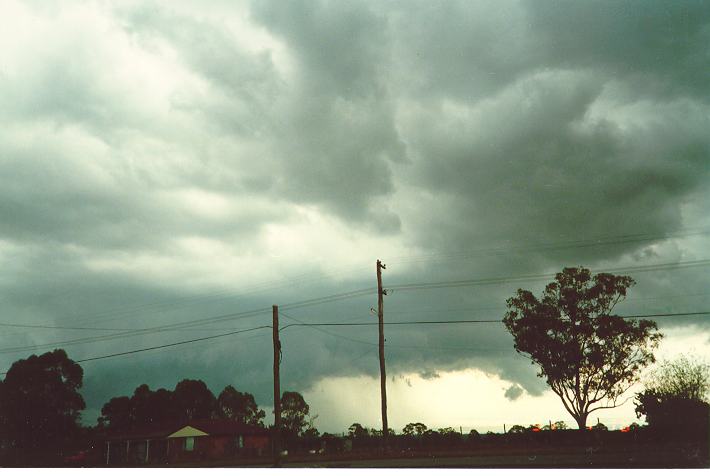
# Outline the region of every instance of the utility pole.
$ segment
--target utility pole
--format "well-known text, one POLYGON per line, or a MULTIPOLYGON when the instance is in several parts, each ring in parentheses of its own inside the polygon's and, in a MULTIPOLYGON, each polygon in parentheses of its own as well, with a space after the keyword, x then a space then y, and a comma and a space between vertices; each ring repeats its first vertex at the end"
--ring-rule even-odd
POLYGON ((280 383, 280 374, 279 374, 281 355, 281 344, 279 338, 278 306, 273 304, 272 309, 273 352, 274 354, 273 370, 274 388, 274 423, 273 440, 274 464, 277 468, 280 464, 281 440, 281 406, 280 383))
POLYGON ((380 381, 381 379, 381 405, 383 428, 383 448, 386 453, 388 446, 388 432, 387 409, 386 380, 384 342, 385 344, 384 333, 383 306, 383 297, 386 293, 382 287, 382 275, 381 270, 387 267, 378 259, 376 265, 377 274, 378 296, 379 347, 380 381))

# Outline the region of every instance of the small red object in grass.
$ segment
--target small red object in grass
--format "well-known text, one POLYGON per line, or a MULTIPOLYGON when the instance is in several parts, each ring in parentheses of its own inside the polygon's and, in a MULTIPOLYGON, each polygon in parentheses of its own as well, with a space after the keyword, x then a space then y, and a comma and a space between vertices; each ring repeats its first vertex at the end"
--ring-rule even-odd
POLYGON ((80 451, 76 453, 66 457, 64 459, 65 462, 82 462, 86 460, 87 456, 88 456, 87 451, 80 451))

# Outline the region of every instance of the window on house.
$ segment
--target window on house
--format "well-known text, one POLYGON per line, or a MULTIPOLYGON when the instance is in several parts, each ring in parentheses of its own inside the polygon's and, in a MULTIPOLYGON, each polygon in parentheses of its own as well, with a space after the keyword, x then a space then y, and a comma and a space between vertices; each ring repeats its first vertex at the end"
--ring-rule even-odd
POLYGON ((239 435, 236 439, 237 448, 243 448, 244 446, 244 440, 242 435, 239 435))
POLYGON ((194 437, 186 437, 184 441, 184 450, 187 451, 193 451, 194 449, 194 437))

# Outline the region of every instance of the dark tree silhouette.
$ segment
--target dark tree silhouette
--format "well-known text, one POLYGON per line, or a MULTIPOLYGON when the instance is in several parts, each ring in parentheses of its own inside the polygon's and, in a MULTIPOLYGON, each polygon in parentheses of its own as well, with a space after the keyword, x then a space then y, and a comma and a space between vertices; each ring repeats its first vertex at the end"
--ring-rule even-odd
POLYGON ((292 438, 302 435, 304 430, 308 425, 307 418, 310 410, 309 406, 305 401, 302 395, 297 392, 287 391, 283 393, 281 402, 282 418, 282 427, 284 434, 292 438))
POLYGON ((83 371, 80 365, 69 358, 64 350, 58 349, 38 356, 33 355, 26 359, 17 361, 11 366, 2 385, 0 393, 0 418, 5 436, 11 446, 21 449, 52 451, 59 448, 78 431, 79 412, 85 408, 85 403, 79 392, 83 379, 83 371))
POLYGON ((422 423, 409 423, 402 429, 402 434, 409 436, 422 436, 427 430, 427 426, 422 423))
POLYGON ((196 380, 184 380, 177 384, 175 392, 161 388, 155 391, 151 390, 147 384, 143 384, 137 387, 130 398, 126 396, 114 397, 102 407, 101 415, 98 419, 99 426, 113 430, 124 430, 155 425, 162 425, 181 420, 196 418, 209 418, 215 415, 216 407, 216 399, 203 382, 196 380))
POLYGON ((353 438, 361 438, 366 437, 370 435, 369 430, 361 425, 361 424, 356 422, 351 425, 348 429, 349 436, 353 438))
POLYGON ((593 430, 600 431, 608 431, 608 427, 604 424, 600 422, 598 423, 592 427, 593 430))
POLYGON ((551 430, 562 430, 569 429, 564 421, 558 421, 556 422, 555 422, 550 425, 549 424, 542 427, 542 430, 546 431, 551 430))
POLYGON ((130 398, 125 396, 111 398, 102 408, 101 414, 98 418, 98 423, 100 427, 109 428, 116 430, 127 430, 133 426, 132 402, 130 398))
POLYGON ((580 429, 585 429, 588 414, 603 408, 612 408, 621 404, 619 397, 637 381, 641 369, 654 361, 652 351, 657 345, 662 336, 657 330, 655 322, 647 320, 628 320, 612 314, 614 307, 625 298, 627 290, 635 282, 629 277, 602 273, 592 276, 589 269, 581 268, 566 268, 556 275, 555 281, 547 285, 540 300, 529 291, 519 289, 515 296, 507 300, 508 310, 503 321, 514 338, 516 351, 527 356, 540 367, 539 377, 545 377, 550 387, 560 398, 565 408, 574 418, 580 429))
POLYGON ((707 432, 710 415, 710 406, 706 401, 707 395, 710 388, 710 368, 707 364, 686 356, 682 356, 674 360, 663 362, 649 377, 645 384, 645 390, 636 396, 636 413, 638 417, 645 416, 647 422, 651 428, 675 433, 680 432, 707 432))
POLYGON ((706 400, 710 387, 710 365, 696 358, 683 355, 673 360, 664 360, 658 366, 648 377, 645 382, 646 389, 653 390, 660 394, 673 396, 690 400, 706 400))
POLYGON ((265 416, 265 412, 259 409, 252 394, 244 392, 244 393, 238 391, 233 386, 228 385, 220 394, 217 400, 218 411, 222 417, 234 420, 243 423, 263 427, 262 421, 265 416))
POLYGON ((518 434, 525 433, 526 431, 526 427, 518 424, 516 424, 511 427, 508 431, 508 433, 513 434, 518 434))
POLYGON ((135 426, 158 425, 172 422, 180 412, 174 399, 173 393, 165 389, 159 389, 153 392, 145 383, 136 388, 133 395, 130 400, 131 404, 131 421, 135 426))
POLYGON ((101 415, 98 419, 99 426, 115 430, 124 430, 137 427, 165 424, 174 421, 180 413, 171 391, 162 388, 153 392, 146 384, 142 384, 134 390, 133 394, 130 398, 126 396, 114 397, 102 407, 101 415))
POLYGON ((217 412, 217 401, 215 397, 203 381, 197 380, 184 379, 177 384, 173 392, 173 400, 178 418, 187 419, 197 419, 212 418, 217 412))
POLYGON ((553 428, 551 429, 558 430, 563 430, 568 429, 568 428, 567 424, 563 421, 557 421, 553 423, 553 428))

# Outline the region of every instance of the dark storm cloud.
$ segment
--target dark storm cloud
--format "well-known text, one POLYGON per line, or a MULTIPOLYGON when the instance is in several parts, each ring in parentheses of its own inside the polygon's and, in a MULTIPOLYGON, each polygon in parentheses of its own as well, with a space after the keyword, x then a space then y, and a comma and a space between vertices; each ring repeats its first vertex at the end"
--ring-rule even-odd
POLYGON ((383 202, 374 207, 375 200, 392 193, 393 183, 389 163, 403 159, 404 151, 395 131, 393 104, 387 93, 381 68, 388 58, 379 46, 385 43, 385 23, 360 5, 304 3, 257 2, 253 14, 286 47, 295 68, 286 76, 275 67, 272 55, 247 53, 235 45, 236 39, 222 23, 210 24, 158 7, 123 11, 125 26, 131 33, 163 39, 178 50, 192 70, 215 86, 210 96, 180 98, 173 105, 183 111, 199 112, 223 134, 259 141, 260 153, 255 159, 264 174, 255 180, 276 196, 302 203, 319 205, 346 220, 363 222, 383 232, 393 232, 399 228, 399 220, 383 202))
POLYGON ((394 191, 390 164, 404 159, 404 148, 398 136, 394 121, 394 104, 387 88, 388 55, 385 19, 377 16, 363 3, 305 2, 254 2, 253 17, 284 42, 296 66, 291 88, 280 111, 283 121, 282 136, 274 147, 275 152, 283 158, 282 188, 294 198, 323 204, 329 209, 349 220, 366 221, 382 232, 396 231, 399 227, 399 220, 380 199, 394 191))
POLYGON ((710 14, 704 1, 671 2, 659 1, 628 1, 623 3, 606 0, 569 3, 553 1, 525 3, 533 31, 538 34, 541 56, 551 64, 564 68, 591 68, 598 69, 620 81, 629 81, 626 92, 638 99, 658 94, 660 98, 689 95, 708 100, 707 66, 710 59, 706 45, 710 39, 710 14))
POLYGON ((515 383, 514 385, 512 385, 507 389, 506 390, 504 394, 505 398, 509 399, 509 400, 513 401, 519 398, 524 393, 524 389, 515 383))
POLYGON ((643 118, 645 124, 626 126, 589 118, 590 107, 601 91, 602 83, 582 73, 561 72, 536 75, 523 81, 510 91, 471 111, 465 111, 461 119, 447 120, 445 111, 437 128, 422 124, 413 128, 421 158, 421 183, 441 196, 450 213, 439 215, 441 227, 432 227, 439 234, 459 245, 473 238, 503 237, 522 242, 536 238, 551 242, 558 237, 579 237, 599 235, 601 230, 613 229, 621 235, 637 232, 658 233, 676 230, 682 226, 680 208, 686 197, 707 182, 710 142, 704 132, 710 125, 705 114, 690 108, 672 106, 652 112, 655 117, 643 118), (447 225, 447 220, 484 225, 459 228, 447 225), (454 233, 441 232, 452 228, 454 233))
POLYGON ((423 371, 419 373, 420 377, 426 380, 431 380, 439 378, 441 376, 435 371, 423 371))
MULTIPOLYGON (((498 238, 515 241, 599 235, 601 230, 657 233, 681 228, 681 206, 692 193, 703 188, 708 179, 707 61, 708 11, 698 3, 668 5, 664 2, 639 5, 593 2, 526 2, 522 10, 508 3, 490 9, 491 24, 508 28, 479 27, 482 18, 489 19, 488 10, 477 16, 476 7, 453 2, 431 4, 422 10, 438 20, 422 25, 423 39, 410 50, 410 42, 400 44, 399 58, 417 57, 416 67, 407 71, 429 88, 411 90, 411 115, 403 133, 415 160, 409 179, 435 194, 432 206, 440 210, 432 227, 419 226, 427 243, 443 240, 443 246, 498 238)), ((402 14, 400 28, 404 29, 410 16, 402 14)), ((410 15, 417 21, 422 11, 410 15)), ((412 38, 419 28, 410 29, 412 38)))
MULTIPOLYGON (((386 257, 385 285, 557 271, 564 265, 610 266, 617 262, 643 264, 704 258, 708 236, 561 249, 504 250, 516 246, 642 233, 661 236, 710 225, 705 216, 710 199, 709 9, 701 2, 314 2, 254 2, 249 5, 250 26, 277 46, 249 45, 253 31, 242 31, 229 4, 152 3, 94 9, 86 21, 80 8, 62 17, 63 7, 43 9, 38 16, 49 22, 16 58, 0 55, 0 115, 7 126, 0 134, 0 284, 4 304, 3 321, 59 324, 88 323, 127 328, 171 323, 374 286, 372 273, 320 272, 320 250, 313 244, 289 276, 300 276, 245 298, 200 295, 204 288, 192 284, 213 280, 236 294, 253 284, 251 275, 279 265, 259 247, 270 224, 285 225, 276 236, 287 239, 301 205, 334 219, 355 241, 368 234, 391 241, 393 249, 414 247, 432 259, 386 257), (197 237, 261 264, 236 264, 243 279, 237 284, 221 274, 222 255, 194 258, 180 243, 197 237)), ((94 412, 108 397, 128 393, 141 383, 172 388, 180 378, 203 378, 216 393, 227 383, 256 394, 259 404, 270 404, 270 344, 267 336, 153 354, 86 364, 86 391, 94 412)), ((510 335, 500 325, 399 327, 388 329, 388 371, 430 375, 474 366, 513 382, 505 397, 540 394, 546 387, 526 359, 515 354, 510 335)), ((302 391, 321 377, 377 373, 375 327, 323 333, 296 327, 284 331, 283 387, 302 391)), ((495 286, 393 293, 386 300, 386 320, 501 318, 505 301, 519 286, 539 291, 545 281, 495 286)), ((692 312, 707 303, 707 274, 701 268, 665 274, 641 274, 624 311, 692 312)), ((285 312, 303 321, 374 319, 367 311, 377 300, 371 295, 358 300, 285 312)), ((196 333, 161 333, 68 348, 71 357, 81 358, 204 335, 196 333)), ((59 330, 0 337, 3 347, 72 339, 77 334, 59 330)), ((215 329, 248 327, 269 320, 269 315, 207 327, 215 329)), ((349 257, 355 252, 344 245, 337 253, 349 257)))

